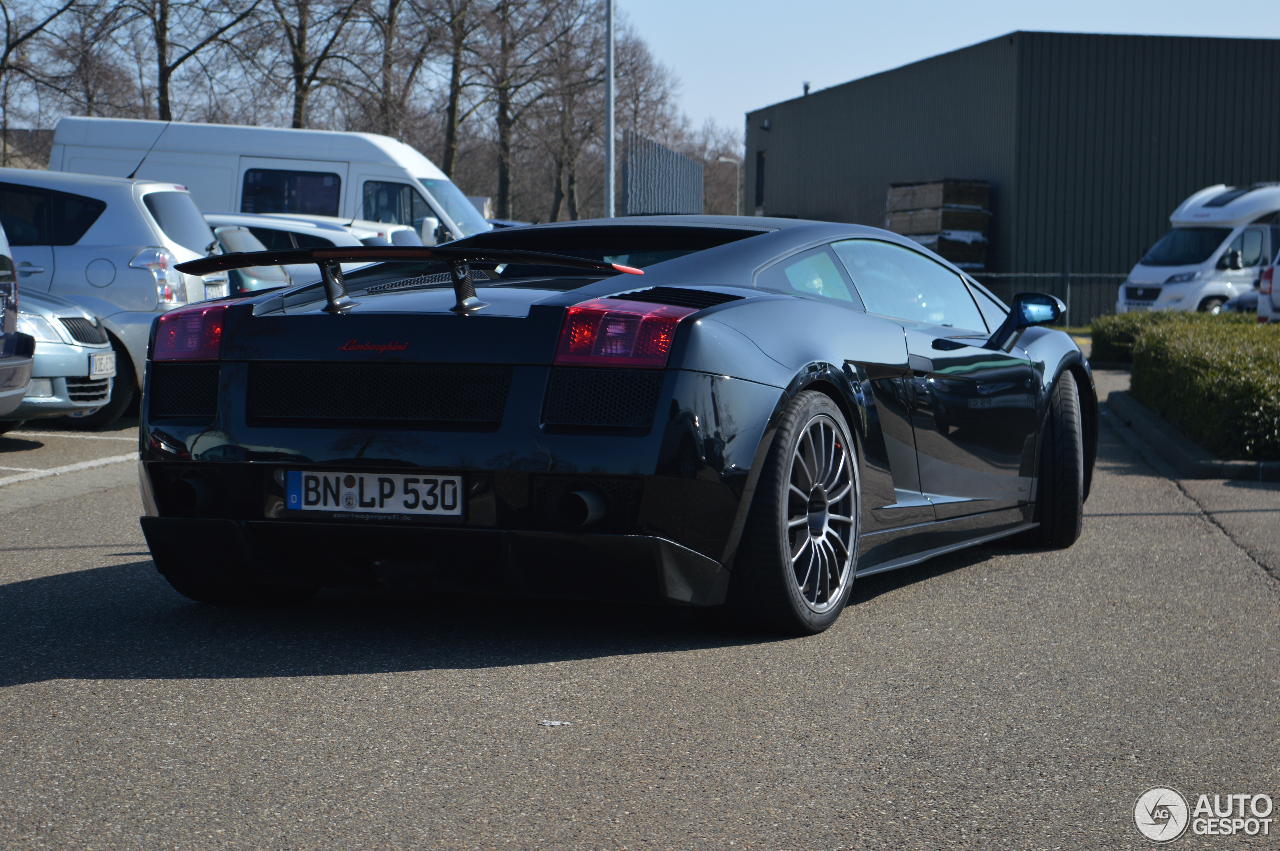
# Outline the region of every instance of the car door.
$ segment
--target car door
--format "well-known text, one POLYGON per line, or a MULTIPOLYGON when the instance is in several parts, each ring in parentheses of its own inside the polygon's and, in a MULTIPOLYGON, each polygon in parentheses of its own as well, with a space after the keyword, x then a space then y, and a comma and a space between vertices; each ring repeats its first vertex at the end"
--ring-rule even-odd
POLYGON ((1015 347, 1008 351, 986 348, 991 331, 967 285, 958 274, 920 252, 898 244, 872 238, 838 242, 832 246, 852 276, 868 312, 892 317, 904 323, 909 363, 912 419, 922 493, 932 502, 938 520, 1024 505, 1032 499, 1037 423, 1034 370, 1027 355, 1015 347))
POLYGON ((49 292, 55 269, 50 222, 50 192, 44 189, 9 183, 0 183, 0 223, 4 228, 10 244, 16 269, 19 289, 28 289, 49 292))
POLYGON ((794 254, 758 273, 755 282, 756 287, 822 301, 857 313, 848 319, 849 339, 834 344, 848 347, 841 354, 845 375, 866 404, 868 438, 863 446, 866 465, 861 486, 866 513, 864 531, 872 534, 932 521, 935 513, 921 491, 915 442, 911 422, 912 413, 905 372, 900 368, 902 356, 900 323, 893 323, 894 351, 877 351, 857 329, 868 321, 857 292, 829 247, 825 246, 794 254), (883 357, 892 355, 900 366, 884 363, 883 357))
POLYGON ((1267 227, 1247 227, 1230 244, 1222 256, 1219 264, 1225 266, 1220 273, 1221 279, 1229 283, 1231 297, 1240 295, 1256 286, 1260 278, 1261 270, 1265 267, 1266 253, 1267 227), (1232 269, 1226 266, 1226 261, 1234 251, 1239 254, 1241 269, 1232 269))

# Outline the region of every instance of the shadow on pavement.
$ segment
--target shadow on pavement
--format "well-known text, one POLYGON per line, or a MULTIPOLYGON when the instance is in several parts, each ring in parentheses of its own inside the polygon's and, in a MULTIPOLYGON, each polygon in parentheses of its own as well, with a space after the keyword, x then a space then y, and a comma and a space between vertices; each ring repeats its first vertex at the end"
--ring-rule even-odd
MULTIPOLYGON (((190 602, 174 592, 146 559, 114 566, 66 573, 0 586, 0 687, 56 679, 165 679, 342 675, 418 670, 498 667, 575 659, 758 644, 787 638, 748 633, 736 627, 723 610, 502 598, 491 599, 379 592, 327 591, 303 606, 283 609, 218 608, 190 602)), ((993 553, 986 547, 856 581, 851 606, 866 602, 882 594, 983 560, 993 553)))

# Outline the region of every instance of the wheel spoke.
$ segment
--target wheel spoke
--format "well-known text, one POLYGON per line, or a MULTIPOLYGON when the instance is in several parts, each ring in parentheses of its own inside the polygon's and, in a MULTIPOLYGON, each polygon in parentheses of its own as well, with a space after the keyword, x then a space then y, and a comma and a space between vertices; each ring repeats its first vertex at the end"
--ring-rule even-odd
POLYGON ((838 461, 838 465, 834 473, 830 477, 829 484, 824 479, 824 485, 828 488, 834 488, 844 469, 845 461, 845 454, 841 451, 838 461))
POLYGON ((793 529, 799 526, 808 524, 809 520, 806 514, 789 520, 787 526, 788 530, 793 529))
POLYGON ((805 469, 811 484, 818 480, 817 476, 816 467, 817 462, 812 437, 811 430, 806 430, 804 437, 804 443, 807 444, 810 458, 814 458, 815 469, 810 470, 809 461, 805 457, 801 447, 797 447, 797 455, 805 465, 805 469))
POLYGON ((848 548, 842 539, 832 531, 829 530, 824 538, 828 543, 833 542, 839 546, 843 554, 847 557, 849 553, 848 548))
POLYGON ((854 520, 849 516, 835 515, 828 515, 828 522, 838 522, 843 524, 852 525, 854 520))
POLYGON ((834 504, 839 502, 847 496, 852 488, 852 482, 848 482, 839 492, 833 495, 828 495, 829 503, 834 504))
POLYGON ((796 496, 804 502, 806 506, 808 505, 809 495, 795 485, 789 485, 789 492, 796 496))
POLYGON ((813 570, 814 562, 816 558, 816 549, 810 547, 810 556, 807 562, 804 577, 798 580, 798 585, 800 589, 802 596, 804 596, 809 577, 813 570))
POLYGON ((805 537, 804 544, 794 554, 791 558, 791 562, 793 566, 795 565, 806 550, 810 548, 812 539, 806 535, 805 537))

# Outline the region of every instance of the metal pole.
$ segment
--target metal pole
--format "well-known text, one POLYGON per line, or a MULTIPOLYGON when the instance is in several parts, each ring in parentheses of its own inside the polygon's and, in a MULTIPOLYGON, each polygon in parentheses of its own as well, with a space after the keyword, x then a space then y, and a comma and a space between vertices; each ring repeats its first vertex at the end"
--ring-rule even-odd
POLYGON ((616 163, 615 140, 616 131, 615 122, 615 65, 614 36, 614 0, 606 0, 606 19, 607 41, 606 74, 607 78, 606 99, 606 187, 605 218, 615 218, 616 204, 616 163))

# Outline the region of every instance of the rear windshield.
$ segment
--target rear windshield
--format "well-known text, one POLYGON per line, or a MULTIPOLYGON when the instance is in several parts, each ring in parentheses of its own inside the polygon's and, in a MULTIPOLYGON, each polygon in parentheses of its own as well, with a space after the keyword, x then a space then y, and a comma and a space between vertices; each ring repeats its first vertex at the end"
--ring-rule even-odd
POLYGON ((1141 265, 1154 266, 1173 266, 1196 265, 1206 262, 1230 234, 1232 228, 1210 227, 1184 227, 1171 230, 1153 247, 1141 261, 1141 265))
POLYGON ((166 236, 178 244, 202 255, 207 254, 215 242, 213 233, 195 205, 189 194, 181 192, 161 192, 147 193, 142 200, 166 236))

